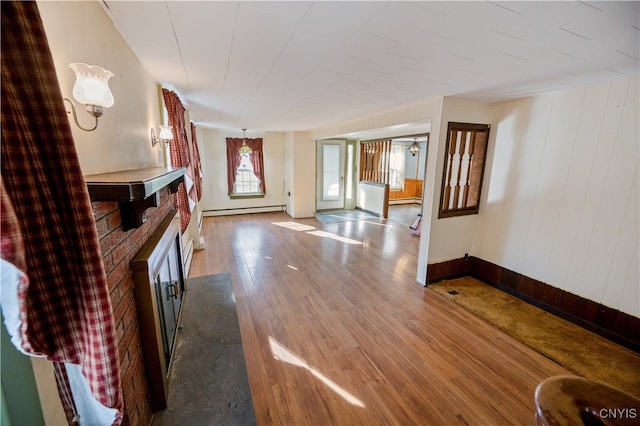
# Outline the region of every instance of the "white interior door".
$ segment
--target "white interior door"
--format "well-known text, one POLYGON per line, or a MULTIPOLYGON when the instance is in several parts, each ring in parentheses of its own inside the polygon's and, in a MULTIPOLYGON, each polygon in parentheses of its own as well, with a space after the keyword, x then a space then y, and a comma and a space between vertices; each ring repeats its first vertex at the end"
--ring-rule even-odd
POLYGON ((345 166, 345 142, 341 140, 324 140, 317 142, 317 173, 316 210, 336 209, 340 209, 344 208, 345 166))

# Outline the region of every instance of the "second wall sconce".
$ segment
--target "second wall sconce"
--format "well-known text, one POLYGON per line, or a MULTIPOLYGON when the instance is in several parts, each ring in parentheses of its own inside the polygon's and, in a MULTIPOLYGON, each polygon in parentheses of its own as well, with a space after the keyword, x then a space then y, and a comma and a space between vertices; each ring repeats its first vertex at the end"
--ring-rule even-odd
POLYGON ((151 136, 152 146, 156 146, 159 142, 164 150, 166 148, 173 138, 172 127, 170 126, 160 125, 160 132, 159 137, 156 136, 154 128, 151 128, 151 136))
POLYGON ((108 80, 114 75, 109 71, 99 66, 82 63, 72 63, 68 65, 76 73, 76 79, 72 92, 73 96, 77 101, 86 106, 87 112, 95 118, 95 124, 93 128, 84 128, 79 124, 74 103, 68 98, 63 99, 71 104, 71 109, 76 125, 81 129, 85 131, 92 131, 96 129, 98 125, 98 118, 103 115, 105 108, 111 107, 114 103, 114 99, 108 84, 108 80))

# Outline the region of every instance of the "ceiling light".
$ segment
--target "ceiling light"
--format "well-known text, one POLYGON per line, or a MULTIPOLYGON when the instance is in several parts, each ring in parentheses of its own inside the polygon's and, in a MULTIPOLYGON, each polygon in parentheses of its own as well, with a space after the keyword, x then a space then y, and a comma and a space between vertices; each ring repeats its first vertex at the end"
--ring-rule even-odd
POLYGON ((248 155, 252 153, 252 149, 247 145, 246 144, 246 128, 243 128, 244 137, 242 146, 239 148, 239 152, 241 156, 246 155, 248 155))
POLYGON ((408 151, 414 156, 419 152, 421 148, 417 141, 417 138, 414 138, 414 142, 408 147, 408 151))

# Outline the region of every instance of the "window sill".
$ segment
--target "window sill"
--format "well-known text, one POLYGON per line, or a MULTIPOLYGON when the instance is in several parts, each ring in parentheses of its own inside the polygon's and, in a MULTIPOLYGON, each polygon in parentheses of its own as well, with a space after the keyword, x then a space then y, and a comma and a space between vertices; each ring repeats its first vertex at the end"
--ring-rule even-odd
POLYGON ((229 195, 230 199, 243 199, 260 198, 264 198, 266 194, 264 193, 249 193, 239 194, 233 193, 229 195))

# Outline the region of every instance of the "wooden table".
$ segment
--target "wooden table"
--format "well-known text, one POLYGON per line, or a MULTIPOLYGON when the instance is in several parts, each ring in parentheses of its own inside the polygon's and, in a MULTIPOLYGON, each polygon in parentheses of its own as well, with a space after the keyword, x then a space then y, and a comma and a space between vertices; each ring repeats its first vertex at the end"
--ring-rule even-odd
POLYGON ((535 392, 536 417, 537 426, 566 425, 640 425, 640 400, 633 397, 623 392, 598 382, 575 376, 554 376, 545 380, 538 385, 535 392))

